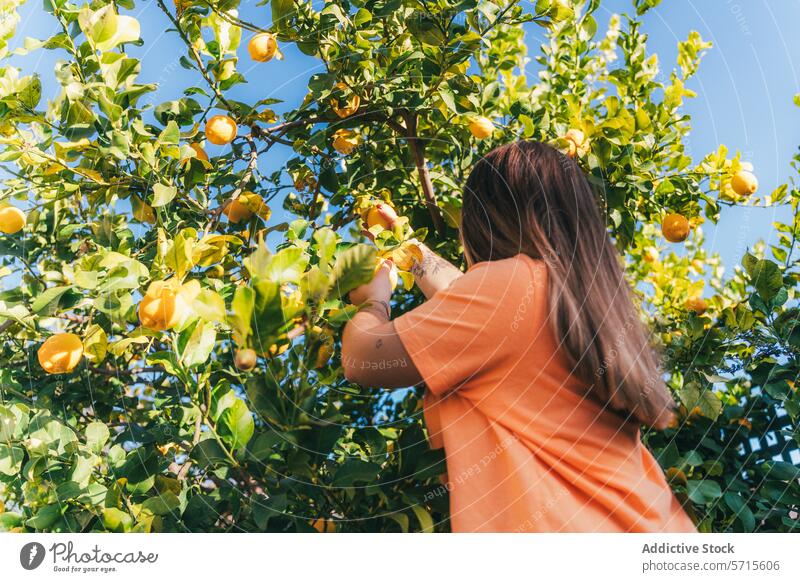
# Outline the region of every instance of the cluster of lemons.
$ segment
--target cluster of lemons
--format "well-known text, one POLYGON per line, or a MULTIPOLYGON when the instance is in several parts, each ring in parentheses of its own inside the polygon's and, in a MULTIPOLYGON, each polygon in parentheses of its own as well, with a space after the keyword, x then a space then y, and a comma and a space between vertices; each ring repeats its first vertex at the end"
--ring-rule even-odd
MULTIPOLYGON (((669 243, 683 243, 688 237, 692 228, 690 220, 685 216, 679 213, 668 213, 662 218, 661 231, 663 236, 669 243)), ((754 174, 745 170, 740 170, 731 177, 731 189, 740 197, 750 196, 758 190, 758 180, 754 174)), ((708 302, 700 296, 694 296, 687 299, 683 306, 689 311, 701 315, 708 310, 708 302)))

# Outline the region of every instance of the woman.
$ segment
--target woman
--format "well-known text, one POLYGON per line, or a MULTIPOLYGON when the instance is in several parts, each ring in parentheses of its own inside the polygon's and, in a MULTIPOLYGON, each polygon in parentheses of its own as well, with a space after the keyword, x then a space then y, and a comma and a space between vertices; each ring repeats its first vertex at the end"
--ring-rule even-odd
POLYGON ((627 532, 690 532, 696 530, 671 491, 655 459, 640 441, 639 425, 661 429, 672 419, 674 405, 631 299, 616 252, 586 178, 574 161, 542 143, 517 142, 496 149, 476 164, 467 181, 463 197, 461 236, 468 269, 465 274, 424 247, 422 262, 414 267, 416 282, 429 301, 391 322, 388 267, 384 267, 370 283, 352 291, 350 300, 362 307, 343 332, 343 358, 347 378, 361 385, 395 387, 426 383, 425 416, 432 445, 445 447, 452 531, 627 532))

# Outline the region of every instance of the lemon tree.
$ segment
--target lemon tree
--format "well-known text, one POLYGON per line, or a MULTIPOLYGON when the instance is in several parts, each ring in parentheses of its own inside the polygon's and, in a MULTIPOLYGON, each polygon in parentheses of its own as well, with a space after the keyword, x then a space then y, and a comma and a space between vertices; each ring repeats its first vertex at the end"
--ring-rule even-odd
POLYGON ((1 1, 0 157, 4 170, 0 199, 0 334, 0 529, 21 531, 446 531, 448 527, 442 451, 429 449, 421 413, 421 388, 391 394, 363 389, 344 380, 339 353, 340 329, 355 309, 346 303, 346 292, 369 280, 380 261, 391 257, 399 269, 395 309, 400 314, 422 301, 409 273, 419 239, 455 262, 461 261, 457 234, 461 186, 476 159, 496 145, 518 138, 545 140, 579 162, 591 179, 658 345, 681 411, 675 427, 645 435, 683 504, 701 529, 709 531, 787 531, 797 527, 798 468, 758 452, 742 455, 741 444, 790 417, 785 436, 796 441, 798 352, 795 244, 799 221, 776 225, 781 240, 770 249, 756 243, 730 277, 723 279, 719 258, 704 251, 702 224, 719 219, 722 205, 788 205, 796 211, 800 193, 791 181, 769 194, 759 192, 755 171, 724 146, 696 161, 685 150, 691 120, 681 109, 703 53, 711 48, 695 31, 678 44, 678 62, 666 66, 649 52, 638 19, 658 1, 638 0, 601 30, 595 17, 599 1, 540 0, 533 5, 504 0, 264 1, 255 20, 241 19, 237 0, 155 0, 165 29, 183 42, 182 65, 194 72, 197 83, 167 100, 139 76, 148 63, 127 54, 142 41, 133 0, 81 3, 47 0, 42 13, 60 32, 48 39, 16 39, 14 29, 20 0, 1 1), (322 65, 304 80, 309 91, 301 103, 235 100, 230 89, 263 72, 292 45, 322 65), (52 50, 60 57, 53 72, 19 70, 9 57, 52 50), (546 40, 533 57, 541 71, 535 79, 525 76, 529 60, 523 24, 541 25, 546 40), (61 88, 55 99, 43 102, 41 76, 48 74, 61 88), (268 174, 262 156, 272 150, 286 156, 283 167, 268 174))

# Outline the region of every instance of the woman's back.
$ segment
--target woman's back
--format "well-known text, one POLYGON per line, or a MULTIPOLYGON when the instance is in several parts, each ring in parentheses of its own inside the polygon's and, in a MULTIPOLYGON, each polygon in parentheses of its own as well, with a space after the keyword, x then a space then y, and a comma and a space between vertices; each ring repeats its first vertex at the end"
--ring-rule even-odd
POLYGON ((433 445, 446 447, 453 531, 694 531, 694 527, 673 496, 658 465, 639 439, 638 426, 585 395, 588 386, 571 373, 549 323, 547 272, 544 263, 519 254, 513 258, 479 263, 424 305, 394 320, 395 329, 428 388, 424 413, 433 445))

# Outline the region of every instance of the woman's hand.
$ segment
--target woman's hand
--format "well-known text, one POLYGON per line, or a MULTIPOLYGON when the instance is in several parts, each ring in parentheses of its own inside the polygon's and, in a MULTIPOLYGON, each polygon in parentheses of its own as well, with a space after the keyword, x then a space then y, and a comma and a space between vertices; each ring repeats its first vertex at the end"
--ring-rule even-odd
POLYGON ((389 274, 391 270, 396 267, 390 261, 386 259, 378 269, 370 282, 359 287, 350 292, 349 297, 351 302, 355 305, 361 305, 368 302, 380 303, 384 303, 388 306, 391 297, 392 287, 389 274))

